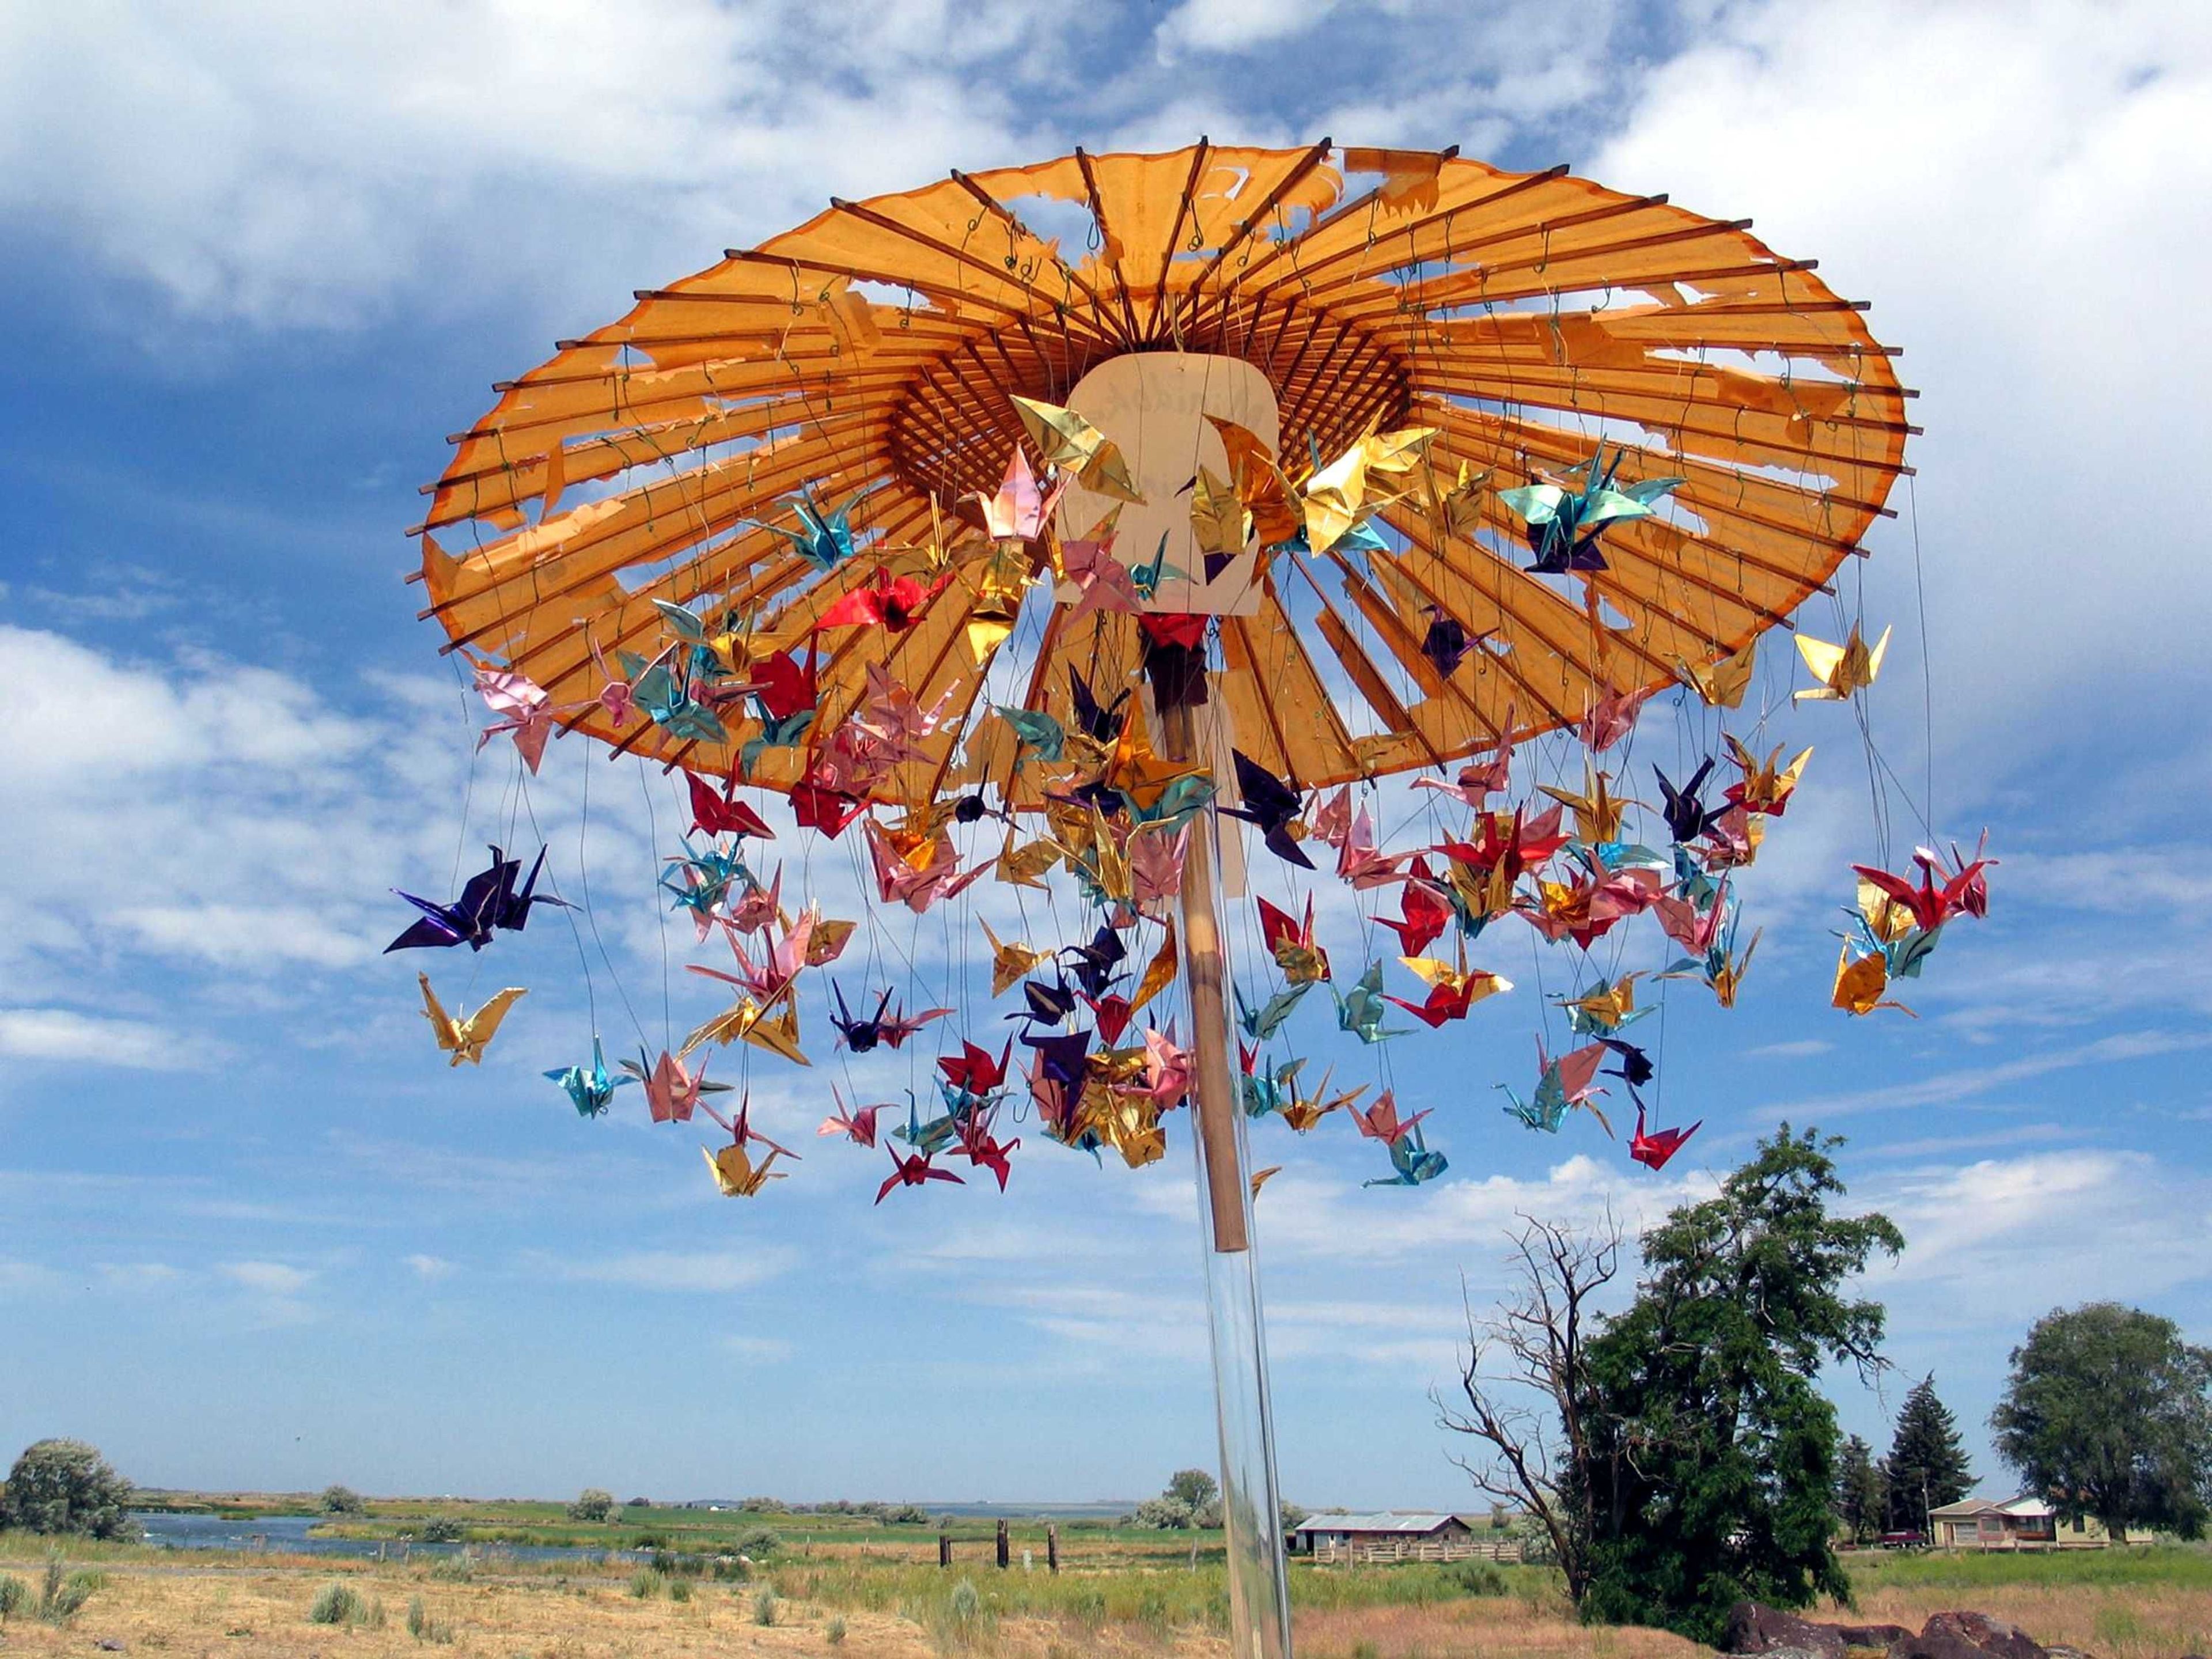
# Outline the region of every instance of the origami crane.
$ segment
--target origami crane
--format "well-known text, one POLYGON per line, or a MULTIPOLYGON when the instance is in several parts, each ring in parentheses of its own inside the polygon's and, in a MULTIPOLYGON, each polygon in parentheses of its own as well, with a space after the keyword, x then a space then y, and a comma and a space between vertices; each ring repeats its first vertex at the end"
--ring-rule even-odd
POLYGON ((880 629, 892 635, 902 634, 922 617, 929 605, 953 579, 950 571, 927 584, 911 575, 893 576, 887 568, 879 568, 871 583, 849 589, 819 615, 815 625, 823 630, 855 626, 880 629))
POLYGON ((1206 417, 1222 440, 1231 473, 1230 483, 1249 518, 1262 549, 1285 544, 1304 535, 1304 521, 1269 447, 1247 428, 1210 414, 1206 417))
POLYGON ((1363 1182, 1363 1187, 1397 1185, 1413 1187, 1437 1178, 1445 1172, 1449 1164, 1443 1154, 1426 1148, 1421 1133, 1417 1129, 1390 1142, 1389 1158, 1395 1172, 1392 1177, 1371 1179, 1363 1182))
POLYGON ((652 1122, 682 1122, 690 1121, 705 1093, 729 1092, 732 1085, 707 1081, 703 1063, 696 1075, 690 1073, 680 1056, 665 1050, 657 1060, 648 1061, 642 1049, 638 1061, 623 1060, 623 1069, 643 1085, 652 1122))
POLYGON ((686 1056, 708 1041, 724 1045, 738 1040, 805 1066, 811 1063, 800 1049, 797 1010, 786 991, 782 995, 781 1011, 771 1014, 769 1007, 749 995, 741 997, 732 1008, 702 1024, 688 1036, 678 1052, 686 1056))
POLYGON ((893 1152, 893 1172, 880 1185, 875 1201, 878 1205, 896 1187, 921 1187, 932 1180, 964 1185, 963 1178, 949 1171, 932 1167, 930 1153, 915 1152, 902 1157, 893 1152))
POLYGON ((1756 640, 1747 642, 1738 650, 1708 664, 1695 664, 1679 659, 1675 661, 1678 676, 1695 690, 1705 706, 1734 709, 1741 707, 1750 684, 1755 663, 1756 640))
POLYGON ((910 1018, 903 1015, 902 1003, 898 1013, 886 1015, 894 993, 892 988, 884 988, 875 1012, 863 1019, 854 1019, 842 995, 842 987, 831 986, 838 1010, 831 1022, 837 1027, 845 1047, 856 1054, 871 1052, 879 1044, 895 1049, 931 1021, 953 1012, 950 1007, 931 1008, 910 1018))
POLYGON ((1077 994, 1063 977, 1051 985, 1034 979, 1023 984, 1024 1008, 1006 1018, 1045 1025, 1057 1025, 1065 1020, 1074 1008, 1077 994))
POLYGON ((1800 632, 1794 635, 1799 653, 1817 684, 1795 692, 1795 700, 1844 700, 1876 681, 1892 632, 1887 627, 1870 651, 1864 642, 1855 622, 1844 645, 1837 646, 1800 632))
POLYGON ((495 714, 506 717, 481 731, 477 746, 479 752, 495 736, 507 733, 531 773, 538 773, 547 739, 556 728, 556 713, 547 692, 526 674, 479 662, 475 665, 475 689, 495 714))
POLYGON ((962 1125, 957 1152, 969 1159, 972 1166, 985 1168, 996 1177, 1000 1192, 1005 1192, 1010 1175, 1009 1155, 1020 1147, 1019 1137, 1003 1143, 994 1138, 984 1115, 977 1114, 962 1125))
POLYGON ((438 1048, 450 1056, 449 1065, 456 1066, 464 1062, 480 1064, 485 1049, 513 1004, 528 993, 524 988, 510 988, 497 992, 475 1012, 458 1018, 448 1014, 435 997, 427 975, 418 975, 426 1017, 430 1022, 438 1048))
POLYGON ((722 1148, 719 1152, 701 1149, 720 1194, 726 1197, 750 1197, 757 1195, 768 1180, 784 1178, 784 1172, 772 1170, 777 1158, 786 1156, 780 1149, 771 1150, 766 1158, 756 1167, 741 1141, 722 1148))
POLYGON ((605 1065, 600 1038, 594 1036, 592 1061, 589 1066, 574 1066, 547 1071, 543 1075, 561 1085, 580 1116, 595 1117, 605 1115, 611 1105, 615 1090, 637 1080, 629 1076, 611 1078, 605 1065))
POLYGON ((710 836, 727 833, 741 837, 775 838, 773 830, 750 805, 728 795, 717 793, 711 786, 696 775, 685 770, 684 775, 693 817, 691 829, 710 836))
POLYGON ((1377 922, 1398 934, 1404 954, 1417 957, 1443 933, 1453 914, 1451 908, 1438 894, 1425 856, 1415 854, 1400 896, 1401 917, 1396 920, 1377 916, 1377 922))
POLYGON ((1304 980, 1270 997, 1267 1002, 1255 1011, 1244 1002, 1241 987, 1235 988, 1239 1027, 1255 1042, 1264 1042, 1275 1035, 1314 981, 1304 980))
POLYGON ((1261 830, 1266 846, 1279 858, 1309 870, 1315 867, 1297 843, 1296 827, 1303 799, 1297 789, 1279 779, 1239 750, 1231 750, 1242 805, 1220 808, 1224 813, 1250 822, 1261 830))
POLYGON ((1048 764, 1056 764, 1064 760, 1067 733, 1058 719, 1048 713, 994 703, 992 710, 1014 731, 1020 747, 1015 763, 1018 768, 1026 750, 1048 764))
POLYGON ((1575 838, 1591 844, 1619 841, 1627 800, 1613 797, 1609 791, 1610 774, 1601 770, 1593 771, 1586 763, 1584 787, 1579 794, 1547 785, 1539 785, 1540 791, 1573 812, 1575 838))
POLYGON ((1172 1032, 1164 1035, 1155 1030, 1146 1033, 1143 1083, 1141 1088, 1124 1086, 1118 1092, 1141 1096, 1151 1103, 1156 1113, 1171 1109, 1182 1103, 1193 1084, 1189 1052, 1175 1043, 1172 1032))
POLYGON ((1365 434, 1326 465, 1317 466, 1306 483, 1300 497, 1305 546, 1316 556, 1328 553, 1374 513, 1397 501, 1400 493, 1376 490, 1376 477, 1405 477, 1420 464, 1435 430, 1424 428, 1365 434))
POLYGON ((1071 665, 1068 670, 1071 708, 1074 716, 1074 729, 1096 744, 1110 745, 1121 738, 1126 717, 1121 712, 1131 695, 1127 690, 1118 693, 1110 703, 1102 705, 1082 673, 1071 665))
POLYGON ((1139 505, 1144 501, 1118 447, 1085 417, 1071 409, 1023 397, 1011 397, 1022 425, 1048 465, 1073 473, 1076 482, 1090 491, 1139 505))
POLYGON ((1256 900, 1265 944, 1291 986, 1300 987, 1331 977, 1328 957, 1315 940, 1314 902, 1309 896, 1304 921, 1300 923, 1262 897, 1256 900))
POLYGON ((1131 568, 1114 555, 1110 532, 1102 537, 1096 529, 1089 536, 1061 544, 1062 560, 1067 580, 1078 589, 1078 599, 1064 617, 1062 627, 1071 626, 1095 612, 1133 613, 1141 610, 1142 599, 1131 568))
POLYGON ((1652 479, 1616 489, 1612 486, 1622 457, 1617 453, 1608 466, 1602 442, 1591 460, 1567 470, 1566 477, 1582 479, 1574 489, 1548 481, 1498 492, 1498 501, 1523 519, 1527 542, 1536 556, 1529 569, 1546 574, 1605 569, 1607 566, 1598 539, 1610 525, 1650 517, 1653 503, 1688 481, 1680 477, 1652 479))
MULTIPOLYGON (((1275 1109, 1295 1133, 1307 1133, 1328 1115, 1342 1108, 1351 1108, 1366 1091, 1368 1085, 1332 1095, 1328 1089, 1333 1075, 1333 1067, 1325 1073, 1313 1097, 1300 1097, 1292 1088, 1288 1098, 1280 1100, 1275 1109)), ((1287 1085, 1289 1078, 1279 1074, 1279 1081, 1287 1085)))
POLYGON ((1041 963, 1051 958, 1055 952, 1036 949, 1019 942, 1010 944, 999 939, 987 921, 977 919, 994 954, 992 997, 1000 996, 1041 963))
POLYGON ((1905 1004, 1882 997, 1890 975, 1886 954, 1879 949, 1855 957, 1848 943, 1838 959, 1831 1005, 1853 1016, 1864 1016, 1881 1008, 1893 1008, 1917 1018, 1905 1004))
POLYGON ((872 817, 865 823, 879 897, 885 902, 897 900, 919 915, 939 900, 956 896, 992 867, 981 862, 963 873, 959 868, 957 854, 950 840, 941 833, 909 851, 901 849, 889 830, 872 817))
POLYGON ((1436 958, 1401 955, 1400 963, 1432 988, 1425 1001, 1418 1005, 1392 995, 1385 999, 1408 1012, 1433 1030, 1450 1020, 1464 1018, 1474 1003, 1512 988, 1510 981, 1496 974, 1485 971, 1468 972, 1462 952, 1455 966, 1436 958))
POLYGON ((1659 1171, 1701 1126, 1701 1120, 1686 1128, 1665 1129, 1647 1133, 1644 1103, 1638 1098, 1637 1102, 1637 1126, 1630 1145, 1630 1158, 1656 1171, 1659 1171))
POLYGON ((1678 789, 1656 765, 1654 770, 1662 794, 1664 819, 1673 840, 1676 844, 1687 844, 1698 839, 1719 814, 1705 807, 1699 793, 1714 764, 1710 757, 1703 760, 1685 784, 1678 789))
POLYGON ((1464 624, 1437 605, 1425 607, 1430 617, 1419 646, 1420 653, 1435 667, 1439 674, 1448 678, 1471 653, 1492 636, 1490 631, 1471 635, 1464 624))
POLYGON ((1361 1136, 1389 1144, 1413 1132, 1434 1109, 1423 1110, 1402 1120, 1398 1115, 1394 1091, 1386 1090, 1367 1110, 1363 1112, 1355 1105, 1349 1110, 1361 1136))
POLYGON ((1188 825, 1171 830, 1161 826, 1140 826, 1139 831, 1131 835, 1127 848, 1133 902, 1148 915, 1166 916, 1168 906, 1179 896, 1189 843, 1188 825))
POLYGON ((995 1060, 971 1041, 963 1040, 962 1054, 940 1058, 937 1064, 947 1084, 968 1097, 981 1100, 1000 1088, 1005 1081, 1012 1044, 1011 1038, 995 1060))
POLYGON ((1577 728, 1577 735, 1593 753, 1603 752, 1614 745, 1632 731, 1644 705, 1654 693, 1650 690, 1608 693, 1595 701, 1577 728))
POLYGON ((823 1121, 817 1131, 818 1136, 842 1134, 863 1147, 872 1148, 877 1145, 877 1122, 879 1113, 891 1109, 888 1103, 877 1103, 848 1110, 836 1084, 830 1085, 836 1111, 823 1121))
POLYGON ((1231 484, 1201 465, 1194 481, 1191 514, 1194 538, 1202 556, 1206 580, 1211 583, 1243 551, 1252 537, 1253 518, 1231 484))
POLYGON ((1042 535, 1043 526, 1073 475, 1061 474, 1048 491, 1040 491, 1024 451, 1016 445, 997 494, 988 497, 977 491, 962 497, 959 505, 994 540, 1034 541, 1042 535))
POLYGON ((1917 884, 1908 877, 1895 875, 1867 866, 1853 865, 1854 872, 1909 915, 1916 927, 1931 935, 1954 915, 1967 913, 1970 903, 1980 906, 1972 914, 1986 914, 1987 891, 1983 872, 1995 861, 1981 856, 1970 863, 1965 861, 1938 886, 1936 880, 1942 864, 1941 856, 1927 848, 1917 848, 1912 860, 1920 878, 1917 884))
POLYGON ((520 860, 507 859, 498 847, 491 846, 491 864, 465 884, 461 895, 452 905, 442 905, 392 889, 423 915, 386 947, 386 953, 406 948, 448 947, 466 942, 473 951, 489 944, 495 930, 523 931, 533 904, 548 904, 568 908, 564 901, 533 893, 546 854, 542 848, 519 892, 514 884, 520 860))
POLYGON ((1356 890, 1366 890, 1404 879, 1397 867, 1407 860, 1407 854, 1384 856, 1377 852, 1373 820, 1366 807, 1363 805, 1352 817, 1348 832, 1339 845, 1336 873, 1356 890))
POLYGON ((1488 469, 1475 472, 1463 459, 1459 464, 1454 483, 1443 487, 1432 462, 1425 457, 1421 471, 1422 484, 1431 524, 1439 544, 1452 535, 1472 538, 1481 525, 1480 493, 1492 475, 1488 469))
POLYGON ((850 524, 850 513, 866 491, 858 491, 832 510, 825 512, 817 502, 810 490, 804 490, 787 501, 801 526, 796 531, 774 525, 762 526, 786 539, 793 551, 820 571, 829 572, 853 555, 856 541, 850 524))
POLYGON ((1382 963, 1379 959, 1370 963, 1349 993, 1337 993, 1332 985, 1332 994, 1337 1000, 1340 1027, 1358 1036, 1364 1043, 1371 1045, 1407 1033, 1403 1029, 1385 1030, 1381 1024, 1386 1016, 1384 1003, 1395 1000, 1386 997, 1382 991, 1382 963))
POLYGON ((1556 998, 1567 1014, 1570 1029, 1577 1035, 1607 1038, 1652 1012, 1649 1007, 1639 1009, 1635 1006, 1634 986, 1642 973, 1630 972, 1613 981, 1597 979, 1591 989, 1575 998, 1556 998))
POLYGON ((1557 1133, 1568 1108, 1578 1105, 1591 1111, 1602 1125, 1605 1120, 1590 1101, 1606 1091, 1594 1086, 1598 1067, 1607 1051, 1602 1043, 1592 1043, 1553 1060, 1546 1055, 1540 1040, 1538 1044, 1540 1079, 1532 1099, 1524 1103, 1508 1085, 1494 1085, 1508 1094, 1510 1104, 1503 1110, 1532 1129, 1557 1133))
POLYGON ((690 670, 665 658, 650 662, 631 652, 617 653, 630 683, 633 705, 669 735, 682 741, 720 744, 727 741, 727 732, 712 707, 694 696, 690 670))

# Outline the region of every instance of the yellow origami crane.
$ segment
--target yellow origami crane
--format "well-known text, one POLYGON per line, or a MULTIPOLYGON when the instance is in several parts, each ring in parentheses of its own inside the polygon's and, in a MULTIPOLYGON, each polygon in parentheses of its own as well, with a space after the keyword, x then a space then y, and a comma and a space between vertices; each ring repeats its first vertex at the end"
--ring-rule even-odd
POLYGON ((743 1146, 732 1144, 716 1152, 700 1148, 721 1194, 727 1197, 750 1197, 757 1194, 769 1178, 784 1178, 784 1172, 772 1170, 771 1167, 782 1152, 774 1148, 757 1168, 743 1146))
POLYGON ((1467 992, 1467 1006, 1513 988, 1510 981, 1498 974, 1486 970, 1469 970, 1465 963, 1463 940, 1461 955, 1455 964, 1431 957, 1401 956, 1400 963, 1433 988, 1441 988, 1455 995, 1467 992))
POLYGON ((1899 939, 1917 924, 1911 910, 1863 876, 1856 884, 1856 905, 1874 937, 1886 945, 1899 939))
POLYGON ((1810 746, 1798 753, 1785 769, 1776 769, 1783 746, 1778 744, 1761 763, 1731 734, 1723 734, 1734 763, 1743 774, 1741 783, 1730 792, 1730 798, 1737 800, 1747 811, 1754 814, 1780 814, 1799 782, 1814 750, 1810 746))
POLYGON ((1242 552, 1251 538, 1252 516, 1231 483, 1216 477, 1207 467, 1200 466, 1193 489, 1191 515, 1194 538, 1201 553, 1219 556, 1233 556, 1242 552))
POLYGON ((972 659, 980 665, 990 657, 1016 626, 1023 600, 1032 580, 1031 556, 1019 542, 995 544, 989 556, 978 562, 971 573, 963 570, 960 580, 975 592, 976 599, 964 627, 964 637, 972 659))
POLYGON ((1249 1177, 1250 1194, 1253 1199, 1256 1200, 1263 1185, 1272 1177, 1279 1173, 1284 1166, 1275 1165, 1255 1170, 1249 1177))
POLYGON ((1585 1024, 1610 1032, 1627 1023, 1635 1012, 1635 981, 1643 975, 1638 972, 1629 972, 1603 988, 1561 1002, 1562 1008, 1579 1012, 1585 1024))
POLYGON ((1069 409, 1016 395, 1011 398, 1024 427, 1048 463, 1073 473, 1079 484, 1093 492, 1133 503, 1144 502, 1118 447, 1079 414, 1069 409))
POLYGON ((1164 939, 1145 970, 1130 1007, 1132 1015, 1142 1009, 1158 994, 1173 982, 1178 973, 1177 936, 1172 916, 1165 921, 1164 939))
POLYGON ((1325 553, 1367 516, 1399 499, 1399 495, 1373 492, 1371 475, 1398 477, 1411 473, 1421 460, 1436 429, 1417 427, 1385 433, 1370 433, 1309 478, 1302 495, 1304 526, 1309 550, 1317 556, 1325 553))
POLYGON ((1481 524, 1481 491, 1492 474, 1488 468, 1477 473, 1464 459, 1459 465, 1455 483, 1442 488, 1434 465, 1425 460, 1421 472, 1431 524, 1440 541, 1453 534, 1471 538, 1481 524))
POLYGON ((451 1056, 449 1065, 456 1066, 465 1061, 480 1065, 483 1052, 514 1003, 527 993, 526 988, 508 988, 496 993, 472 1013, 457 1018, 448 1014, 435 997, 426 973, 418 975, 426 1017, 431 1023, 438 1048, 451 1056))
POLYGON ((1054 953, 1048 951, 1036 950, 1021 942, 1010 944, 999 939, 986 920, 977 919, 994 951, 992 997, 1000 996, 1054 953))
POLYGON ((1280 1115, 1291 1129, 1301 1133, 1310 1131, 1330 1113, 1356 1103, 1367 1091, 1367 1085, 1329 1097, 1328 1091, 1334 1066, 1323 1074, 1323 1079, 1312 1097, 1299 1097, 1296 1093, 1280 1107, 1280 1115))
POLYGON ((1677 659, 1677 669, 1680 678, 1694 689, 1705 706, 1734 709, 1741 707, 1750 684, 1755 664, 1756 641, 1713 662, 1701 665, 1677 659))
POLYGON ((684 1058, 707 1042, 725 1045, 740 1040, 807 1066, 811 1063, 800 1049, 797 1009, 789 1000, 789 985, 773 1000, 782 1003, 782 1012, 772 1017, 750 996, 741 997, 734 1006, 711 1018, 690 1033, 678 1052, 684 1058))
POLYGON ((1045 884, 1041 878, 1063 860, 1063 852, 1058 844, 1050 839, 1033 839, 1017 848, 1010 826, 1002 851, 995 861, 994 869, 998 880, 1008 884, 1043 890, 1045 884))
POLYGON ((1756 932, 1740 957, 1729 953, 1723 953, 1720 967, 1708 975, 1708 981, 1720 1006, 1725 1008, 1734 1008, 1742 979, 1747 970, 1763 933, 1761 930, 1756 932))
POLYGON ((1238 424, 1210 415, 1206 416, 1222 438, 1231 471, 1231 483, 1249 514, 1263 547, 1292 540, 1303 531, 1303 517, 1277 465, 1273 451, 1254 434, 1238 424))
POLYGON ((1576 837, 1587 844, 1595 844, 1619 841, 1627 798, 1613 798, 1609 792, 1610 774, 1601 770, 1593 772, 1585 761, 1585 789, 1578 795, 1548 785, 1539 785, 1541 793, 1566 805, 1574 815, 1576 837))
POLYGON ((1853 959, 1847 945, 1839 957, 1832 1001, 1832 1006, 1854 1016, 1864 1016, 1880 1008, 1894 1008, 1917 1018, 1912 1010, 1899 1002, 1881 997, 1887 982, 1887 960, 1879 951, 1853 959))
POLYGON ((1843 700, 1875 682, 1893 631, 1887 627, 1870 651, 1863 641, 1858 625, 1854 622, 1844 645, 1838 646, 1800 633, 1795 635, 1797 649, 1818 684, 1796 691, 1796 700, 1843 700))

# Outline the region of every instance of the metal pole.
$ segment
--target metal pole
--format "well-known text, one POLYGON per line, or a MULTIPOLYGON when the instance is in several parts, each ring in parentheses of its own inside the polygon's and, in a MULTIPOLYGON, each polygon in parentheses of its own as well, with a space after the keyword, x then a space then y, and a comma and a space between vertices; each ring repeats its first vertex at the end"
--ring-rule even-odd
MULTIPOLYGON (((1192 1016, 1193 1111, 1201 1231, 1221 1459, 1221 1492, 1231 1608, 1229 1634, 1234 1659, 1289 1659, 1291 1643, 1259 1283, 1254 1252, 1243 1118, 1231 1061, 1233 1039, 1218 895, 1218 816, 1210 807, 1193 823, 1181 895, 1182 969, 1192 1016)), ((1187 707, 1163 711, 1163 739, 1174 759, 1197 759, 1194 723, 1187 707)))

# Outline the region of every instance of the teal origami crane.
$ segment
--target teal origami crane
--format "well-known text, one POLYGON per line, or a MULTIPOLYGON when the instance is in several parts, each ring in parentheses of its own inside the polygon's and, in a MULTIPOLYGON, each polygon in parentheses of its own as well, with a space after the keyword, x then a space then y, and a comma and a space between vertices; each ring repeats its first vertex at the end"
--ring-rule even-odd
POLYGON ((1680 476, 1650 479, 1614 489, 1613 483, 1622 458, 1617 452, 1608 465, 1602 441, 1591 460, 1568 470, 1567 477, 1581 476, 1582 483, 1573 491, 1555 483, 1540 483, 1498 493, 1498 501, 1523 519, 1527 542, 1536 556, 1529 569, 1540 574, 1605 569, 1607 564, 1598 538, 1611 524, 1650 517, 1654 503, 1688 481, 1680 476))
POLYGON ((1296 1079, 1305 1061, 1302 1059, 1293 1059, 1268 1072, 1243 1071, 1239 1079, 1242 1103, 1248 1117, 1259 1118, 1280 1112, 1295 1092, 1296 1079))
POLYGON ((1264 1042, 1275 1035, 1315 981, 1308 980, 1275 994, 1256 1011, 1245 1002, 1240 988, 1235 991, 1239 1026, 1254 1042, 1264 1042))
POLYGON ((1382 991, 1383 964, 1379 959, 1371 963, 1348 994, 1330 989, 1337 1000, 1340 1027, 1359 1036, 1363 1043, 1372 1044, 1407 1033, 1405 1028, 1383 1030, 1387 1000, 1382 991))
POLYGON ((1440 1176, 1449 1168, 1444 1154, 1426 1148, 1420 1131, 1417 1127, 1393 1140, 1388 1152, 1395 1173, 1391 1177, 1370 1179, 1362 1183, 1364 1187, 1397 1185, 1411 1188, 1440 1176))
POLYGON ((1064 761, 1066 732, 1057 718, 1045 712, 995 704, 993 710, 1014 731, 1022 746, 1036 753, 1042 760, 1050 764, 1064 761))
POLYGON ((1169 579, 1188 580, 1188 573, 1179 567, 1166 563, 1166 553, 1170 532, 1164 532, 1153 558, 1145 564, 1132 567, 1131 585, 1139 597, 1147 601, 1155 599, 1160 581, 1169 579))
POLYGON ((580 1115, 589 1118, 606 1114, 615 1090, 635 1080, 629 1077, 613 1078, 605 1065, 601 1040, 595 1035, 593 1041, 593 1058, 590 1067, 577 1066, 548 1071, 543 1075, 562 1086, 580 1115))
POLYGON ((659 726, 678 739, 720 744, 726 741, 727 732, 712 708, 691 696, 689 674, 680 669, 672 669, 665 659, 650 663, 633 652, 617 653, 631 686, 632 702, 659 726))

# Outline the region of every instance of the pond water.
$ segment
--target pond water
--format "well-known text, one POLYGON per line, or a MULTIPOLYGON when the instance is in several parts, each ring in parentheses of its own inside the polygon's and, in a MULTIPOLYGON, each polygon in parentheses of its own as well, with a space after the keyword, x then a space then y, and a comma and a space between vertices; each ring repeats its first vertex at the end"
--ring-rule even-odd
MULTIPOLYGON (((147 1544, 175 1548, 319 1554, 374 1559, 381 1548, 389 1558, 398 1559, 410 1549, 416 1555, 448 1556, 459 1553, 460 1546, 416 1543, 410 1547, 394 1541, 310 1535, 310 1528, 325 1517, 313 1515, 256 1516, 249 1519, 202 1513, 134 1512, 132 1517, 143 1528, 147 1544)), ((648 1559, 649 1553, 568 1547, 475 1545, 468 1547, 479 1559, 501 1556, 526 1560, 576 1559, 596 1562, 604 1559, 628 1564, 648 1559)))

